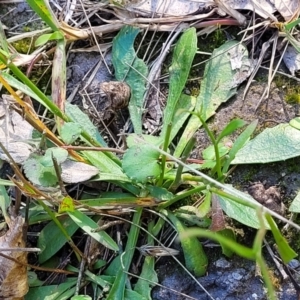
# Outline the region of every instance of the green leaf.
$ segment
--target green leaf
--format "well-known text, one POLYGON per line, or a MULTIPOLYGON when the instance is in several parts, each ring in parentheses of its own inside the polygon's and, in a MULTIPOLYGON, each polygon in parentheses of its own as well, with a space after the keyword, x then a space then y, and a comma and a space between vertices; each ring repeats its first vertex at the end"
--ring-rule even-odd
POLYGON ((183 94, 182 93, 176 105, 175 109, 175 113, 172 122, 172 128, 170 138, 171 142, 174 138, 183 127, 184 124, 190 115, 194 108, 196 104, 196 97, 190 96, 183 94))
POLYGON ((164 113, 163 126, 161 136, 165 137, 168 125, 172 122, 175 114, 175 109, 178 101, 181 95, 182 91, 185 86, 189 73, 191 69, 192 62, 196 53, 197 49, 197 40, 196 29, 193 27, 184 32, 176 44, 174 51, 171 65, 169 69, 169 82, 169 91, 168 95, 167 104, 164 113))
POLYGON ((123 157, 122 165, 123 169, 128 177, 139 182, 143 183, 147 182, 150 178, 156 178, 160 175, 161 169, 160 164, 159 166, 158 160, 160 153, 153 149, 149 148, 149 146, 141 144, 130 148, 127 150, 123 157))
POLYGON ((278 252, 279 252, 281 258, 286 265, 289 262, 294 258, 298 256, 298 255, 289 245, 286 240, 281 233, 273 219, 269 214, 266 214, 266 218, 271 229, 274 238, 276 242, 278 252))
POLYGON ((138 58, 133 46, 136 37, 140 30, 139 28, 126 25, 119 32, 113 41, 112 54, 112 61, 115 71, 115 76, 118 81, 125 81, 129 86, 131 90, 131 96, 128 108, 135 133, 142 133, 142 124, 143 102, 143 98, 146 88, 146 84, 148 73, 148 69, 144 61, 138 58))
POLYGON ((58 285, 52 285, 42 286, 31 288, 25 297, 25 300, 41 299, 46 300, 66 300, 70 298, 68 298, 62 297, 62 294, 67 291, 71 291, 74 295, 75 291, 75 287, 77 280, 77 278, 68 278, 67 281, 58 285))
MULTIPOLYGON (((155 258, 150 256, 146 256, 143 265, 141 273, 139 278, 134 288, 134 291, 145 297, 145 299, 152 300, 151 293, 152 288, 154 284, 158 282, 158 278, 157 274, 155 270, 155 258)), ((152 236, 148 235, 147 241, 147 245, 152 245, 154 244, 154 240, 152 236)), ((148 224, 148 230, 149 232, 153 232, 154 222, 155 221, 150 221, 148 224)))
POLYGON ((96 141, 101 145, 101 146, 106 147, 107 145, 104 140, 99 133, 97 128, 92 123, 89 118, 77 105, 73 105, 67 102, 65 104, 65 108, 66 114, 70 117, 72 121, 76 123, 85 131, 96 141))
MULTIPOLYGON (((68 240, 61 232, 60 228, 52 221, 43 228, 39 236, 38 241, 38 247, 42 250, 39 254, 39 263, 43 264, 42 263, 46 261, 59 251, 65 244, 68 240)), ((69 236, 72 236, 78 228, 78 225, 72 221, 69 217, 67 217, 60 221, 62 225, 66 230, 69 236)))
POLYGON ((74 296, 70 299, 73 300, 92 300, 92 298, 90 296, 86 295, 78 295, 74 296))
MULTIPOLYGON (((257 215, 256 209, 250 207, 237 202, 229 198, 222 196, 218 195, 219 202, 222 208, 227 215, 228 216, 240 222, 241 223, 253 228, 259 229, 261 227, 260 224, 259 219, 257 215)), ((239 194, 245 198, 251 198, 251 201, 255 200, 248 194, 236 190, 236 193, 239 194)), ((268 230, 270 228, 269 227, 266 222, 265 226, 268 230)))
MULTIPOLYGON (((202 153, 204 159, 207 160, 211 160, 215 159, 215 152, 214 147, 215 146, 211 145, 204 149, 202 153)), ((220 157, 221 157, 228 153, 228 147, 224 146, 224 144, 223 143, 219 143, 218 146, 219 153, 220 157)))
POLYGON ((34 11, 34 12, 38 14, 45 23, 54 31, 59 31, 59 24, 55 16, 52 12, 51 8, 49 7, 47 2, 43 0, 27 0, 27 2, 34 11))
POLYGON ((127 276, 126 272, 128 272, 133 256, 137 241, 140 229, 139 226, 142 213, 142 208, 138 208, 134 214, 131 227, 128 236, 128 238, 125 250, 122 256, 120 256, 120 262, 122 258, 122 264, 119 264, 119 269, 117 273, 116 278, 111 289, 110 290, 109 294, 106 299, 109 300, 119 300, 124 299, 125 287, 127 276))
MULTIPOLYGON (((250 64, 248 57, 248 52, 246 47, 238 41, 228 41, 213 52, 211 59, 206 65, 200 91, 195 108, 195 112, 200 113, 204 121, 208 120, 216 111, 220 105, 236 94, 236 87, 239 83, 238 79, 242 70, 247 69, 250 64), (242 67, 233 69, 231 63, 232 53, 239 53, 242 55, 241 59, 242 67)), ((202 125, 199 119, 195 114, 190 119, 177 146, 174 154, 176 157, 180 157, 183 150, 184 150, 186 143, 194 134, 198 128, 202 125)))
POLYGON ((161 201, 166 201, 170 200, 174 198, 174 194, 166 189, 164 188, 151 185, 148 185, 147 188, 149 191, 151 196, 155 197, 156 198, 161 201))
POLYGON ((257 124, 258 124, 258 120, 254 120, 251 124, 249 124, 245 130, 240 134, 234 143, 228 154, 228 157, 224 164, 222 172, 223 174, 227 173, 227 172, 232 161, 235 157, 236 153, 241 149, 250 138, 250 137, 256 128, 257 124))
POLYGON ((76 139, 80 137, 82 130, 81 126, 77 123, 71 122, 67 122, 69 123, 64 123, 61 129, 60 133, 61 137, 65 143, 69 145, 73 143, 76 139))
POLYGON ((300 130, 300 117, 297 117, 293 119, 289 122, 289 125, 299 130, 300 130))
MULTIPOLYGON (((218 231, 218 233, 219 235, 224 237, 228 239, 229 240, 236 241, 235 234, 233 230, 228 228, 218 231)), ((231 248, 229 247, 225 244, 221 242, 220 244, 222 248, 222 253, 228 257, 230 257, 236 252, 231 248)))
POLYGON ((0 185, 0 204, 1 214, 6 218, 4 219, 9 220, 8 209, 11 203, 10 197, 9 197, 5 188, 3 185, 0 185))
POLYGON ((54 147, 52 148, 47 149, 44 155, 40 160, 41 165, 45 167, 52 167, 53 165, 53 156, 57 161, 57 162, 59 165, 65 161, 67 159, 68 155, 68 151, 62 148, 54 147))
POLYGON ((49 41, 54 40, 59 40, 64 38, 63 34, 59 31, 55 31, 55 32, 47 34, 44 34, 38 37, 35 42, 35 47, 43 46, 45 44, 49 41))
POLYGON ((36 154, 32 154, 25 162, 23 165, 24 171, 26 176, 32 183, 43 186, 47 187, 56 185, 58 181, 55 170, 53 166, 49 167, 44 167, 41 163, 41 161, 43 157, 36 154))
POLYGON ((298 24, 300 23, 300 18, 297 19, 289 23, 284 25, 285 29, 288 30, 292 29, 293 28, 298 24))
POLYGON ((212 197, 211 192, 208 191, 205 196, 204 201, 199 205, 197 213, 196 213, 198 217, 203 217, 207 216, 211 209, 211 205, 212 197))
POLYGON ((230 123, 226 125, 226 126, 219 135, 216 141, 217 142, 221 141, 224 137, 229 135, 235 131, 237 129, 243 127, 246 123, 246 122, 240 119, 235 119, 231 121, 230 122, 230 123))
POLYGON ((98 228, 98 227, 97 223, 87 216, 80 211, 76 210, 72 212, 67 212, 68 214, 75 223, 83 230, 101 244, 110 249, 116 251, 120 250, 118 246, 115 242, 105 231, 94 232, 92 231, 98 228))
POLYGON ((296 129, 288 124, 280 124, 272 128, 268 128, 258 135, 252 140, 250 141, 237 153, 235 158, 232 162, 232 164, 266 163, 284 160, 295 157, 300 155, 300 131, 296 129))
MULTIPOLYGON (((199 240, 195 237, 190 237, 183 240, 181 240, 181 244, 184 254, 185 261, 185 265, 189 271, 193 272, 197 276, 203 276, 206 272, 208 262, 207 257, 199 240)), ((180 235, 184 233, 187 229, 174 215, 166 211, 162 211, 171 221, 176 228, 177 231, 180 235)))
POLYGON ((127 289, 126 288, 125 293, 124 300, 146 300, 148 299, 135 291, 127 289))
POLYGON ((296 213, 300 213, 300 193, 299 190, 296 196, 293 200, 289 208, 289 211, 296 213))

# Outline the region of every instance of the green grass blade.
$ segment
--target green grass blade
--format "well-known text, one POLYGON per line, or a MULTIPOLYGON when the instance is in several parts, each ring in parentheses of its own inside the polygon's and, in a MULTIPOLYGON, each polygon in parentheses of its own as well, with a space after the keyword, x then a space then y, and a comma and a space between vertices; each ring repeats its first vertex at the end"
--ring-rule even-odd
POLYGON ((30 6, 41 18, 53 31, 58 31, 59 29, 59 24, 56 18, 48 4, 48 2, 43 0, 27 0, 27 2, 30 6))
POLYGON ((121 263, 122 265, 119 270, 113 285, 106 299, 109 300, 123 300, 125 291, 125 285, 127 277, 126 271, 128 271, 132 260, 136 245, 140 229, 136 224, 138 225, 140 224, 140 220, 142 213, 142 208, 138 208, 133 217, 132 224, 130 229, 126 246, 125 251, 121 257, 121 263))

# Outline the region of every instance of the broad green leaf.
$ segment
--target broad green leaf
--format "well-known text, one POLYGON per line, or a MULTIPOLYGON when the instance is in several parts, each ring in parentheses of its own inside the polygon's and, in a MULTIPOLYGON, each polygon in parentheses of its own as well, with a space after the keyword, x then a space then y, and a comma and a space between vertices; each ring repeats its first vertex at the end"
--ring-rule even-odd
POLYGON ((77 278, 70 278, 65 282, 58 285, 52 285, 42 286, 31 288, 25 297, 25 300, 41 299, 46 300, 66 300, 69 298, 63 298, 62 295, 65 292, 69 290, 73 292, 74 294, 75 290, 75 286, 77 281, 77 278))
POLYGON ((43 46, 45 44, 49 41, 53 40, 57 40, 62 39, 64 38, 63 34, 59 31, 55 31, 55 32, 47 34, 44 34, 38 37, 35 42, 35 47, 43 46))
MULTIPOLYGON (((248 52, 246 47, 238 41, 228 41, 217 49, 215 49, 210 60, 206 65, 203 79, 201 83, 201 87, 195 108, 195 112, 200 113, 203 120, 206 121, 214 114, 220 105, 232 97, 236 92, 236 86, 240 83, 239 78, 243 69, 248 70, 251 64, 248 58, 248 52), (241 67, 236 69, 232 67, 231 59, 234 60, 234 57, 238 57, 241 67)), ((201 122, 197 116, 193 115, 190 119, 175 150, 175 156, 179 157, 184 149, 187 141, 192 137, 198 128, 202 126, 201 122)))
POLYGON ((170 200, 174 198, 174 194, 166 189, 161 187, 150 185, 146 187, 149 191, 151 196, 155 197, 156 198, 161 201, 165 201, 170 200))
MULTIPOLYGON (((208 262, 207 257, 199 240, 195 237, 190 237, 183 240, 181 240, 181 244, 184 254, 185 261, 185 265, 189 271, 193 272, 197 276, 203 276, 206 272, 208 262)), ((187 229, 174 215, 166 211, 162 211, 171 221, 176 228, 177 231, 180 235, 184 233, 187 229)))
POLYGON ((43 186, 47 187, 56 185, 58 181, 54 167, 55 166, 48 167, 42 166, 41 161, 43 157, 36 154, 32 154, 25 162, 23 165, 24 171, 26 176, 32 183, 43 186))
POLYGON ((133 46, 136 37, 140 30, 139 28, 126 25, 119 32, 113 41, 112 54, 112 61, 115 71, 115 76, 118 81, 125 81, 129 86, 131 90, 131 98, 128 107, 135 133, 142 133, 142 124, 143 102, 143 98, 146 88, 146 82, 148 74, 148 69, 144 61, 138 58, 133 46))
POLYGON ((289 125, 299 130, 300 130, 300 117, 297 117, 293 119, 289 122, 289 125))
POLYGON ((190 115, 194 108, 196 103, 196 97, 186 95, 182 93, 176 105, 174 117, 172 121, 172 128, 170 138, 171 142, 174 138, 183 127, 184 124, 190 115))
POLYGON ((274 238, 276 242, 277 249, 283 262, 286 264, 292 260, 294 258, 298 256, 298 255, 289 245, 286 240, 281 233, 276 224, 273 218, 268 214, 266 214, 266 218, 271 229, 274 238))
POLYGON ((236 153, 243 147, 250 138, 250 137, 256 128, 257 124, 258 124, 258 120, 254 120, 251 124, 249 124, 245 130, 240 134, 234 143, 227 156, 228 157, 225 163, 224 164, 222 172, 225 174, 227 172, 232 161, 235 157, 236 153))
POLYGON ((67 102, 66 101, 65 111, 69 118, 70 117, 72 121, 80 125, 82 129, 88 133, 93 139, 101 145, 101 146, 106 147, 107 145, 99 133, 97 128, 92 123, 89 118, 77 105, 73 105, 67 102))
POLYGON ((243 127, 246 123, 246 122, 240 119, 235 119, 231 121, 230 122, 230 123, 226 125, 226 127, 222 130, 217 139, 217 142, 221 141, 224 137, 229 135, 235 131, 237 129, 243 127))
MULTIPOLYGON (((41 264, 46 261, 59 251, 63 247, 67 241, 67 239, 61 232, 58 226, 52 221, 43 228, 39 236, 38 241, 38 247, 42 250, 39 254, 39 261, 41 264)), ((66 230, 69 236, 72 236, 78 228, 78 225, 72 221, 68 216, 61 221, 62 225, 66 230)))
POLYGON ((289 211, 296 213, 300 213, 300 193, 299 190, 296 196, 293 200, 289 208, 289 211))
POLYGON ((76 139, 80 137, 82 130, 81 126, 77 123, 73 122, 67 122, 69 123, 64 123, 62 127, 61 128, 60 134, 62 139, 65 143, 69 145, 73 143, 76 139))
POLYGON ((45 167, 52 167, 53 165, 53 159, 51 158, 55 158, 57 161, 58 165, 59 165, 65 161, 67 159, 68 155, 68 151, 62 148, 54 147, 52 148, 47 149, 44 155, 40 160, 40 163, 45 167))
POLYGON ((105 153, 96 151, 82 151, 83 156, 87 158, 92 164, 93 166, 97 167, 100 171, 100 179, 101 177, 101 172, 110 174, 114 176, 120 176, 124 177, 125 175, 121 167, 114 161, 109 158, 105 153))
POLYGON ((75 223, 83 230, 101 244, 110 249, 116 251, 120 250, 118 246, 115 242, 105 231, 94 232, 92 231, 98 228, 98 227, 97 223, 87 216, 80 211, 76 210, 72 212, 69 211, 68 214, 75 223))
MULTIPOLYGON (((224 211, 229 217, 238 221, 241 223, 253 228, 259 229, 261 227, 260 224, 259 219, 257 215, 256 209, 250 207, 237 202, 229 198, 222 196, 218 195, 219 202, 221 206, 224 211)), ((240 194, 245 198, 251 198, 251 202, 254 199, 248 194, 244 193, 240 191, 236 191, 236 193, 240 194)), ((270 228, 269 227, 266 222, 265 226, 268 230, 270 228)))
POLYGON ((236 155, 234 161, 233 159, 232 164, 243 164, 266 163, 285 160, 295 157, 300 155, 300 131, 296 129, 288 124, 280 124, 272 128, 268 128, 258 135, 252 140, 247 143, 236 155))
POLYGON ((169 91, 167 100, 167 104, 164 112, 163 127, 161 135, 163 137, 165 137, 166 131, 168 126, 173 120, 176 111, 175 110, 178 101, 185 86, 191 67, 195 54, 197 50, 197 38, 196 31, 194 27, 192 27, 184 32, 176 44, 174 51, 171 65, 169 69, 169 91))
POLYGON ((160 153, 146 145, 141 144, 130 148, 127 150, 123 157, 122 166, 124 171, 128 177, 132 179, 142 183, 146 183, 149 179, 156 178, 160 175, 161 169, 160 164, 159 166, 158 160, 160 153))
POLYGON ((54 31, 59 31, 59 23, 57 20, 48 3, 43 0, 27 0, 27 2, 31 7, 34 11, 34 12, 38 14, 45 23, 54 31))

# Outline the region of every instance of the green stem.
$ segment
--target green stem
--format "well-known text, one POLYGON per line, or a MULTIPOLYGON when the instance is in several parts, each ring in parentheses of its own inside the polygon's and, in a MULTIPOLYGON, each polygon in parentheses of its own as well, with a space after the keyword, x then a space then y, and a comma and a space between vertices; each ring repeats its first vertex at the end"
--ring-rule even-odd
MULTIPOLYGON (((186 163, 186 161, 195 144, 196 140, 195 137, 192 137, 188 142, 188 143, 184 150, 182 155, 181 160, 184 163, 186 163)), ((175 179, 169 188, 170 191, 175 191, 178 187, 180 185, 182 172, 184 167, 182 166, 184 165, 179 165, 177 169, 176 175, 175 179)))
POLYGON ((201 122, 203 127, 208 135, 213 145, 215 153, 216 161, 216 168, 218 176, 219 181, 223 176, 221 168, 221 163, 219 151, 218 146, 218 144, 214 136, 208 127, 207 123, 206 123, 200 115, 197 115, 201 122))
MULTIPOLYGON (((164 178, 165 169, 166 161, 166 155, 163 154, 161 158, 161 172, 159 180, 157 184, 157 186, 162 186, 164 178)), ((167 152, 170 138, 172 127, 172 123, 169 123, 167 127, 163 148, 164 151, 167 152)))
POLYGON ((184 191, 179 194, 178 194, 172 199, 163 203, 158 206, 159 209, 163 209, 166 208, 180 200, 185 198, 191 195, 206 189, 206 186, 202 185, 195 188, 191 189, 186 192, 184 192, 184 191))

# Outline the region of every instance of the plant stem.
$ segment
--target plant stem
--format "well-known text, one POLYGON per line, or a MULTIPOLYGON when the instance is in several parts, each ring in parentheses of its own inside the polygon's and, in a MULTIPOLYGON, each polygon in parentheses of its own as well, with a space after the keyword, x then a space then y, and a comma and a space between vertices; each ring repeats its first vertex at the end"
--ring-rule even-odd
POLYGON ((197 115, 201 122, 203 127, 208 135, 214 147, 216 162, 216 168, 219 181, 220 180, 221 180, 223 176, 221 168, 221 163, 219 151, 218 146, 218 144, 214 136, 208 127, 207 124, 199 114, 197 115))
POLYGON ((203 185, 189 190, 185 192, 186 191, 181 192, 178 194, 172 199, 163 203, 158 206, 160 210, 161 209, 166 208, 180 200, 186 198, 191 195, 206 189, 206 186, 203 185))
MULTIPOLYGON (((157 186, 162 186, 164 177, 165 169, 166 159, 166 155, 162 155, 161 160, 161 172, 159 180, 157 184, 157 186)), ((172 123, 169 123, 166 130, 165 138, 163 148, 163 149, 166 153, 168 148, 171 132, 172 126, 172 123)))

